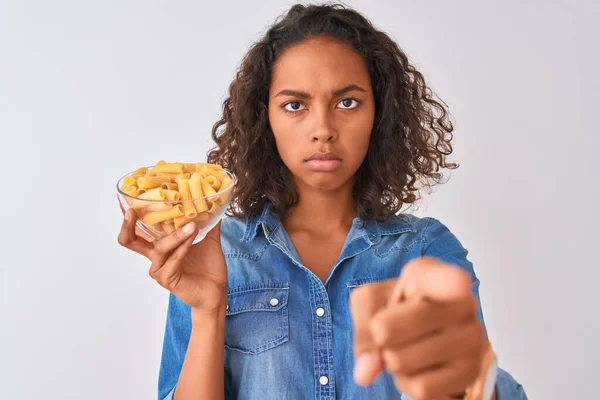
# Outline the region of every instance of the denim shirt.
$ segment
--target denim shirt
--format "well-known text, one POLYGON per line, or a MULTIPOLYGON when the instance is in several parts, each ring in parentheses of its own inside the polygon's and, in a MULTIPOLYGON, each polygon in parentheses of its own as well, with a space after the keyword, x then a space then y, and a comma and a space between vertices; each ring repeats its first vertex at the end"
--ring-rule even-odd
MULTIPOLYGON (((251 400, 312 399, 320 400, 347 399, 410 399, 398 391, 391 375, 384 371, 370 387, 359 387, 353 380, 354 357, 352 323, 349 306, 349 296, 352 290, 361 285, 398 277, 404 265, 412 259, 425 255, 432 256, 463 269, 473 277, 472 289, 479 302, 479 283, 471 262, 467 260, 467 251, 445 225, 433 218, 420 218, 407 214, 395 215, 385 222, 365 221, 355 217, 338 259, 324 282, 304 266, 280 220, 270 212, 268 204, 260 216, 243 220, 231 217, 222 220, 221 239, 228 270, 228 307, 226 312, 225 333, 224 383, 225 399, 251 400)), ((191 308, 170 294, 158 387, 158 400, 171 399, 182 367, 191 332, 191 308)), ((496 387, 498 400, 527 399, 523 389, 506 370, 499 369, 496 387)), ((479 306, 478 316, 483 323, 483 315, 479 306)))

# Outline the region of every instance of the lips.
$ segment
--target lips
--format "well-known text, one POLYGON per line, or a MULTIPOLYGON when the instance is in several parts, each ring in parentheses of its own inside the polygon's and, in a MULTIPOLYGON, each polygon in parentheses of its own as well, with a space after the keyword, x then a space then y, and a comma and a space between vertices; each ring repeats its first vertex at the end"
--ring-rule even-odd
POLYGON ((341 161, 341 157, 335 153, 331 152, 326 152, 328 153, 314 153, 306 160, 309 161, 315 160, 320 161, 327 161, 334 160, 341 161))
POLYGON ((315 153, 310 156, 306 161, 312 171, 317 172, 330 172, 334 171, 340 167, 342 160, 340 156, 335 153, 329 152, 327 153, 315 153))

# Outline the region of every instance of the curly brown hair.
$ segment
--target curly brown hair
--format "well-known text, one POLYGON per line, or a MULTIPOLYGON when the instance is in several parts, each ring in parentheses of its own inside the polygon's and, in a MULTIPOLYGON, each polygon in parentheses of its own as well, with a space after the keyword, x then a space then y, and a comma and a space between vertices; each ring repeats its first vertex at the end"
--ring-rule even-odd
POLYGON ((362 55, 366 61, 375 100, 375 116, 367 156, 355 175, 353 193, 355 212, 364 220, 386 218, 400 211, 403 205, 416 202, 420 197, 420 188, 431 189, 435 184, 444 183, 440 168, 456 169, 459 164, 446 162, 446 157, 452 153, 453 124, 442 100, 436 101, 432 90, 426 85, 423 75, 410 64, 406 55, 387 34, 377 29, 361 14, 342 4, 305 5, 297 4, 275 22, 258 42, 254 43, 243 59, 229 90, 229 97, 224 101, 222 118, 213 125, 212 134, 216 146, 208 152, 208 162, 220 164, 237 176, 237 184, 228 213, 239 218, 258 216, 268 202, 273 204, 272 210, 281 217, 288 208, 297 203, 298 197, 290 172, 279 156, 268 118, 268 99, 274 61, 289 47, 314 37, 325 36, 347 43, 362 55))

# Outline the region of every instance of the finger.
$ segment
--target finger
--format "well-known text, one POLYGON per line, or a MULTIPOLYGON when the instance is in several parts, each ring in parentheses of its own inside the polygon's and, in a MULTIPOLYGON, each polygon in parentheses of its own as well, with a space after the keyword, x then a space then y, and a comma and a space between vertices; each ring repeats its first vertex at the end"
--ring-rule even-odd
POLYGON ((446 399, 458 393, 464 393, 466 388, 478 377, 480 367, 476 359, 465 357, 437 368, 428 370, 421 374, 412 376, 400 375, 395 376, 396 385, 411 398, 416 399, 435 399, 439 398, 446 399))
MULTIPOLYGON (((135 228, 135 234, 145 240, 149 242, 151 242, 155 240, 155 239, 140 229, 136 223, 135 228)), ((124 216, 126 215, 126 211, 123 206, 117 194, 117 200, 123 215, 124 216)), ((136 215, 135 219, 137 220, 137 212, 136 215)))
POLYGON ((471 290, 472 280, 470 275, 459 267, 441 261, 431 257, 422 257, 412 260, 406 264, 402 270, 400 278, 403 282, 403 289, 405 298, 425 298, 441 302, 459 300, 471 294, 471 290))
POLYGON ((381 310, 370 320, 370 329, 374 342, 381 347, 400 348, 416 340, 421 339, 437 332, 448 326, 462 323, 474 319, 478 308, 478 304, 475 296, 471 295, 459 301, 448 303, 437 303, 429 301, 409 301, 402 303, 396 303, 381 310))
POLYGON ((196 230, 196 224, 192 221, 181 228, 159 240, 154 242, 152 254, 152 262, 153 268, 150 269, 154 273, 162 266, 170 255, 177 247, 190 238, 196 230))
POLYGON ((121 229, 118 236, 118 243, 125 247, 149 258, 152 251, 152 245, 143 239, 136 235, 135 230, 137 216, 134 209, 128 209, 124 215, 125 217, 123 221, 121 229))
POLYGON ((400 350, 393 348, 383 348, 382 355, 386 369, 394 375, 414 375, 466 356, 471 357, 481 357, 486 343, 485 336, 481 322, 474 318, 469 322, 458 326, 454 326, 444 330, 438 334, 431 335, 424 339, 413 343, 400 350))
POLYGON ((168 290, 172 290, 175 289, 178 283, 176 279, 182 275, 178 272, 181 267, 181 262, 191 247, 197 233, 196 229, 192 234, 172 252, 163 264, 159 265, 152 264, 150 271, 150 276, 154 278, 160 284, 168 290))
POLYGON ((353 290, 350 296, 350 307, 353 324, 353 341, 355 360, 355 373, 354 377, 357 384, 366 385, 372 382, 383 370, 383 365, 379 354, 379 348, 373 340, 369 326, 371 318, 379 310, 385 306, 388 294, 393 287, 395 280, 390 280, 362 286, 353 290))

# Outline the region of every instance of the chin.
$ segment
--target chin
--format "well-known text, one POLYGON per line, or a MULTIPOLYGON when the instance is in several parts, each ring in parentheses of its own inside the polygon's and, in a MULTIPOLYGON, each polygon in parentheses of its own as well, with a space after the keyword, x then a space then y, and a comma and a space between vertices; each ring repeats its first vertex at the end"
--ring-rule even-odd
POLYGON ((334 191, 339 189, 347 185, 351 180, 338 174, 324 173, 322 174, 314 174, 317 176, 312 176, 307 179, 303 180, 306 184, 312 188, 322 190, 330 191, 334 191))

